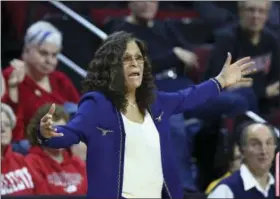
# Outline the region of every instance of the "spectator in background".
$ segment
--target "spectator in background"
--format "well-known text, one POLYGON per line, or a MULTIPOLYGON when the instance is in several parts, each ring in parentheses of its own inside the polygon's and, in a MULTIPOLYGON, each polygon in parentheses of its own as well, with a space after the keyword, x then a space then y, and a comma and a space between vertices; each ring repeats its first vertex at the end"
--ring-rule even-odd
POLYGON ((12 151, 11 141, 13 135, 12 130, 15 126, 16 122, 16 118, 11 108, 7 105, 2 103, 1 106, 1 195, 34 195, 34 182, 31 175, 23 156, 22 155, 12 151))
POLYGON ((276 133, 275 133, 273 128, 265 124, 258 123, 254 123, 250 122, 245 124, 242 128, 240 139, 240 148, 244 158, 243 165, 242 163, 241 168, 229 177, 221 181, 214 191, 209 194, 208 198, 252 198, 256 199, 265 198, 275 198, 274 178, 269 172, 274 158, 277 141, 276 133))
MULTIPOLYGON (((79 158, 73 155, 71 149, 53 149, 41 146, 38 142, 37 137, 37 127, 40 122, 40 119, 44 116, 45 112, 49 110, 50 106, 49 104, 46 104, 38 110, 38 111, 34 116, 28 126, 28 136, 32 146, 29 153, 26 157, 26 161, 30 170, 35 183, 35 193, 42 195, 48 194, 49 195, 85 195, 87 191, 87 183, 85 162, 79 158)), ((53 116, 54 125, 64 125, 68 120, 68 115, 64 111, 63 106, 57 106, 53 116)))
MULTIPOLYGON (((164 21, 158 21, 154 19, 157 12, 159 2, 155 1, 133 1, 128 4, 131 11, 131 15, 121 20, 114 23, 109 23, 113 26, 107 29, 111 32, 122 30, 132 33, 137 37, 146 42, 148 54, 152 64, 153 73, 156 78, 155 82, 158 89, 168 92, 173 92, 194 85, 192 81, 185 74, 185 69, 189 70, 198 66, 196 55, 190 50, 194 47, 186 42, 181 34, 168 20, 164 21), (172 73, 173 70, 173 77, 168 76, 168 74, 172 73), (176 71, 172 69, 176 67, 176 71)), ((180 175, 184 189, 189 192, 197 191, 197 189, 193 179, 191 168, 193 164, 191 160, 191 154, 192 150, 191 141, 196 134, 191 132, 185 132, 184 119, 184 114, 178 114, 170 117, 170 123, 174 140, 174 144, 178 158, 180 162, 180 175)), ((222 93, 221 95, 205 104, 195 109, 192 112, 188 112, 188 116, 192 117, 196 117, 203 120, 219 120, 222 114, 234 115, 242 113, 246 110, 248 106, 245 100, 239 96, 225 95, 222 93)))
POLYGON ((10 105, 16 114, 17 120, 13 141, 18 141, 24 138, 24 129, 33 115, 37 110, 38 108, 47 103, 52 103, 63 104, 67 102, 77 103, 79 99, 79 95, 72 83, 64 73, 55 70, 58 62, 57 57, 58 53, 61 51, 62 45, 62 34, 53 26, 49 22, 39 21, 30 26, 27 30, 25 37, 23 51, 21 60, 13 60, 10 67, 6 68, 3 72, 4 77, 6 81, 6 92, 2 99, 2 101, 10 105))
MULTIPOLYGON (((208 1, 210 2, 204 1, 194 1, 193 4, 194 8, 199 14, 200 19, 207 25, 210 25, 213 29, 220 28, 224 26, 227 26, 238 21, 238 3, 235 1, 228 2, 224 1, 213 1, 215 2, 208 1)), ((271 7, 268 18, 268 27, 272 28, 272 30, 274 30, 279 33, 280 23, 280 3, 276 1, 271 1, 271 7)))
POLYGON ((242 155, 240 151, 240 149, 237 142, 235 138, 234 137, 236 136, 230 136, 229 143, 228 141, 227 148, 224 150, 227 150, 226 157, 223 157, 227 160, 226 165, 227 163, 226 168, 227 172, 220 178, 210 183, 205 192, 207 194, 209 194, 216 186, 218 184, 224 179, 228 177, 233 173, 238 170, 239 170, 242 162, 242 155))
POLYGON ((238 24, 230 27, 218 33, 216 39, 217 41, 215 47, 209 60, 209 65, 205 75, 205 79, 217 74, 223 65, 217 58, 226 57, 226 52, 231 52, 234 60, 238 60, 240 57, 251 56, 256 63, 255 67, 258 71, 251 76, 254 80, 253 85, 247 84, 240 84, 230 89, 245 96, 253 107, 251 108, 256 112, 260 106, 262 112, 268 112, 272 105, 276 105, 279 97, 280 62, 280 49, 279 42, 269 30, 264 27, 266 23, 271 4, 269 1, 245 1, 243 2, 238 2, 239 14, 240 19, 238 24), (254 95, 252 95, 252 90, 254 91, 254 95))

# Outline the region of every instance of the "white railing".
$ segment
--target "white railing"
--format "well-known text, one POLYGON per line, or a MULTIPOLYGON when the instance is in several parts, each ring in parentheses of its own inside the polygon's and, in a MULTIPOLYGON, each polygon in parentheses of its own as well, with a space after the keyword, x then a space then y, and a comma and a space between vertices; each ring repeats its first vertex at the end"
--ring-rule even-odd
MULTIPOLYGON (((49 1, 51 4, 72 18, 80 24, 89 30, 94 34, 98 36, 100 39, 105 40, 108 36, 107 34, 81 16, 80 15, 69 8, 62 3, 58 1, 50 0, 52 1, 49 1)), ((87 73, 84 69, 76 64, 64 55, 60 53, 58 56, 58 59, 63 63, 69 67, 78 74, 83 77, 85 77, 87 73)))
POLYGON ((100 38, 104 40, 108 37, 108 35, 97 27, 95 26, 87 20, 80 15, 69 8, 62 3, 58 1, 50 0, 52 1, 48 1, 57 8, 61 10, 63 12, 71 17, 76 21, 89 30, 100 38))
POLYGON ((86 70, 85 70, 76 64, 71 60, 62 54, 60 54, 62 53, 58 54, 58 59, 63 63, 74 71, 82 77, 86 77, 87 73, 86 70))
MULTIPOLYGON (((87 20, 66 6, 62 3, 58 1, 51 0, 50 3, 63 12, 71 17, 76 21, 92 32, 92 33, 96 35, 103 40, 105 40, 108 36, 108 35, 97 27, 95 26, 87 20)), ((84 78, 86 75, 86 71, 80 67, 64 56, 60 54, 59 57, 59 58, 63 63, 67 65, 84 78)), ((265 120, 255 113, 251 111, 246 111, 245 113, 248 117, 257 122, 263 123, 267 122, 265 120)), ((278 129, 275 129, 277 136, 280 137, 280 133, 278 129)))

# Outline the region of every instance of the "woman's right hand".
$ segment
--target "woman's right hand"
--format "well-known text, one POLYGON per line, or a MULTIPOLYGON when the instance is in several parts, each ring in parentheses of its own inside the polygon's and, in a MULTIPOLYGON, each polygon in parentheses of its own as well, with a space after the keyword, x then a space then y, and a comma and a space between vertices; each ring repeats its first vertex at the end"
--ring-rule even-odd
POLYGON ((40 124, 40 132, 43 137, 47 139, 50 138, 55 137, 59 137, 63 136, 63 133, 57 133, 57 129, 53 128, 53 121, 52 117, 55 111, 55 104, 52 104, 52 105, 49 110, 47 114, 41 119, 40 124))

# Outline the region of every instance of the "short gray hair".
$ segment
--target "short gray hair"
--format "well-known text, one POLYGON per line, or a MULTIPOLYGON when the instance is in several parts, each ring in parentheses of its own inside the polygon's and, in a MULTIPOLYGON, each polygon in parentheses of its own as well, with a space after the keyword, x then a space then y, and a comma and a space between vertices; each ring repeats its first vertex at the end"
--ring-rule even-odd
POLYGON ((13 129, 16 125, 16 117, 12 109, 9 105, 2 103, 1 104, 1 112, 2 112, 6 113, 9 118, 11 123, 11 126, 13 129))
POLYGON ((254 125, 261 125, 267 128, 268 128, 272 135, 274 139, 276 145, 277 143, 277 135, 275 131, 274 127, 267 123, 251 122, 247 122, 243 123, 243 124, 239 126, 239 131, 240 137, 239 144, 241 148, 245 147, 247 144, 247 137, 249 128, 254 125))
POLYGON ((45 21, 39 21, 33 24, 27 29, 24 40, 24 44, 27 45, 32 44, 41 45, 46 42, 55 44, 56 45, 60 48, 62 47, 62 33, 55 27, 50 23, 45 21))

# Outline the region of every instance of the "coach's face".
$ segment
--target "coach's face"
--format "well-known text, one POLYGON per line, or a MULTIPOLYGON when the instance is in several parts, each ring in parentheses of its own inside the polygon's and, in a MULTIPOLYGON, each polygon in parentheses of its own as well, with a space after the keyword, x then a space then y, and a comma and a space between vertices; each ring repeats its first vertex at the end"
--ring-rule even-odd
POLYGON ((127 43, 127 45, 126 50, 123 56, 124 78, 125 76, 126 85, 129 91, 137 89, 141 85, 143 76, 144 63, 144 59, 142 54, 136 42, 135 41, 131 41, 127 43))

